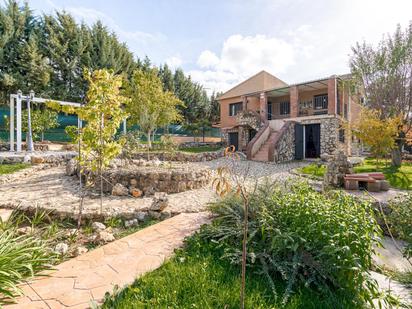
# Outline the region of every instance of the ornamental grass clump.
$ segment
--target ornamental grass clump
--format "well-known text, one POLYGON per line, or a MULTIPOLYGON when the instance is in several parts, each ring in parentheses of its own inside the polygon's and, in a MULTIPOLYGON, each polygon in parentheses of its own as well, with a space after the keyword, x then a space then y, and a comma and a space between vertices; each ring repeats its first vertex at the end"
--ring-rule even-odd
MULTIPOLYGON (((353 296, 354 305, 371 303, 373 298, 379 295, 376 282, 369 277, 369 270, 372 263, 373 245, 378 244, 380 229, 374 218, 370 203, 359 201, 341 192, 318 193, 304 183, 292 183, 287 185, 267 184, 260 186, 256 192, 250 196, 248 220, 248 248, 247 261, 249 270, 264 274, 273 291, 277 295, 274 282, 282 278, 286 283, 286 289, 283 295, 283 303, 287 302, 291 294, 298 287, 303 285, 327 294, 333 293, 338 290, 353 296)), ((223 258, 240 265, 242 252, 241 247, 243 232, 243 213, 242 198, 234 193, 211 205, 211 209, 216 217, 212 224, 203 230, 204 237, 209 238, 218 243, 223 249, 223 258)))
POLYGON ((17 285, 24 280, 31 277, 35 274, 43 270, 49 269, 57 257, 49 247, 47 242, 42 240, 35 236, 18 235, 16 229, 12 228, 0 232, 0 308, 3 303, 10 302, 16 296, 20 294, 20 290, 17 285))

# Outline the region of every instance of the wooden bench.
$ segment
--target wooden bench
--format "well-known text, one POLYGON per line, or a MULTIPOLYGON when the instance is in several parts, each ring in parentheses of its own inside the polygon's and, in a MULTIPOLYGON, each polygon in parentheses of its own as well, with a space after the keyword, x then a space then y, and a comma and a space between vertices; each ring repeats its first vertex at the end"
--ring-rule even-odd
POLYGON ((384 173, 376 172, 374 173, 368 173, 350 174, 346 174, 344 177, 345 184, 344 182, 345 189, 350 190, 359 190, 360 185, 369 191, 374 192, 385 191, 389 190, 389 183, 385 179, 384 173))

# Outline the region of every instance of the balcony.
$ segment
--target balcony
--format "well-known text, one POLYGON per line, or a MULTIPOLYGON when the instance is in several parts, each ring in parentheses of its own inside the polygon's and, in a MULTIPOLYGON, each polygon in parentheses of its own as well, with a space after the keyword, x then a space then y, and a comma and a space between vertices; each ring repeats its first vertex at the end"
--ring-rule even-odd
POLYGON ((314 96, 312 100, 302 101, 299 102, 298 116, 306 116, 321 115, 328 114, 328 96, 329 95, 326 94, 322 95, 318 95, 314 96))

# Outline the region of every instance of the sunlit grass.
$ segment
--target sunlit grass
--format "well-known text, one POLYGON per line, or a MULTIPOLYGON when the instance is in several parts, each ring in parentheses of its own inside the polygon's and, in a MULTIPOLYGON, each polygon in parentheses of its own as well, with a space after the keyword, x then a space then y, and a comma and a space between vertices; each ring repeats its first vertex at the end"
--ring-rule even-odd
MULTIPOLYGON (((141 277, 131 286, 119 293, 107 298, 103 308, 191 308, 239 308, 240 278, 240 267, 230 264, 221 258, 222 252, 217 246, 197 236, 189 239, 185 249, 178 251, 175 257, 158 269, 141 277)), ((289 302, 285 305, 281 305, 281 299, 276 299, 267 280, 264 276, 249 271, 247 278, 246 291, 246 308, 285 308, 289 309, 296 308, 354 308, 353 305, 349 306, 351 295, 344 296, 340 293, 334 295, 322 296, 316 292, 303 287, 293 294, 289 302)), ((274 283, 279 295, 282 295, 285 288, 284 283, 280 279, 274 283)))
POLYGON ((21 170, 30 166, 30 164, 22 163, 18 163, 16 164, 0 164, 0 175, 13 173, 17 171, 21 170))
MULTIPOLYGON (((412 188, 412 163, 408 162, 403 162, 401 168, 392 167, 389 160, 380 160, 378 161, 371 158, 367 158, 363 164, 354 167, 354 173, 378 172, 382 172, 392 187, 400 189, 411 190, 412 188)), ((316 177, 323 177, 326 170, 324 165, 319 166, 314 163, 299 169, 298 171, 304 174, 310 175, 316 177)))

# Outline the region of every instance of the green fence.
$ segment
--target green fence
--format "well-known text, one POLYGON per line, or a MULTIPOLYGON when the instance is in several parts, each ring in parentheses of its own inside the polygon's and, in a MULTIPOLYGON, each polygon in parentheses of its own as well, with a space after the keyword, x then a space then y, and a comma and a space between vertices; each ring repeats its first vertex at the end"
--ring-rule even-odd
MULTIPOLYGON (((67 115, 63 113, 58 114, 59 127, 52 129, 45 132, 45 140, 53 141, 58 142, 65 142, 70 141, 70 139, 65 132, 65 126, 77 126, 77 117, 72 115, 67 115)), ((0 104, 0 140, 7 141, 9 140, 9 129, 6 127, 5 116, 9 116, 9 107, 4 105, 2 107, 0 104)), ((170 125, 168 129, 168 133, 173 134, 188 136, 193 136, 193 134, 185 129, 182 125, 170 125)), ((205 137, 219 137, 221 136, 219 128, 210 128, 205 131, 205 137)), ((165 133, 165 129, 157 129, 155 136, 155 140, 159 140, 161 136, 165 133)), ((127 130, 139 130, 139 126, 134 126, 127 130)), ((23 139, 25 139, 25 136, 23 132, 23 139)))

